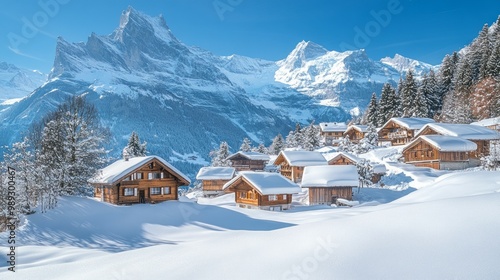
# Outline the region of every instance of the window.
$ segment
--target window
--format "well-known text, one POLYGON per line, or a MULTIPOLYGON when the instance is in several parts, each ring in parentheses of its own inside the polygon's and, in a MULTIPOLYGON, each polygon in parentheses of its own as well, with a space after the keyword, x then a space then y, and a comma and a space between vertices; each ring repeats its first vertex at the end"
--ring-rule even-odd
POLYGON ((124 188, 124 196, 134 196, 134 188, 124 188))
POLYGON ((131 180, 138 180, 143 179, 143 174, 139 172, 137 173, 133 173, 130 177, 131 180))
POLYGON ((240 192, 240 198, 245 199, 247 198, 247 196, 246 192, 240 192))
POLYGON ((277 195, 269 195, 268 197, 269 201, 276 201, 277 199, 277 195))
POLYGON ((153 172, 155 173, 150 173, 148 174, 148 178, 149 180, 158 179, 162 179, 163 177, 163 173, 161 172, 153 172))
POLYGON ((285 200, 287 199, 287 195, 285 194, 282 196, 284 201, 285 200))
POLYGON ((161 188, 159 187, 152 187, 154 188, 150 188, 150 194, 153 195, 160 195, 161 193, 161 188))
POLYGON ((170 187, 165 187, 163 188, 164 190, 164 194, 166 195, 171 194, 171 190, 170 187))

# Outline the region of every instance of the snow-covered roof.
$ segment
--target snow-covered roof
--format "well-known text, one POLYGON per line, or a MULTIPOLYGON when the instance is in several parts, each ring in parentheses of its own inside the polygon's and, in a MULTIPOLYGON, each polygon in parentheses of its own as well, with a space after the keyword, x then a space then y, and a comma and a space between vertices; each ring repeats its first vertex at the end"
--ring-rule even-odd
POLYGON ((387 169, 385 165, 383 164, 374 164, 372 165, 373 173, 376 174, 385 174, 387 171, 387 169))
POLYGON ((250 160, 256 160, 269 161, 270 159, 269 155, 257 152, 246 152, 240 151, 238 152, 233 154, 228 157, 227 159, 231 159, 239 155, 240 155, 250 160))
POLYGON ((117 161, 106 167, 100 170, 97 176, 89 180, 89 183, 104 184, 113 184, 129 174, 145 165, 151 161, 155 159, 169 169, 174 173, 183 179, 189 184, 191 183, 190 179, 185 175, 169 163, 160 157, 156 156, 146 156, 142 157, 134 157, 127 160, 122 159, 117 161))
POLYGON ((223 189, 227 189, 235 182, 241 179, 245 180, 253 186, 259 193, 263 195, 280 194, 290 194, 297 193, 301 192, 301 188, 295 183, 291 181, 279 173, 261 172, 246 171, 242 171, 234 178, 223 186, 223 189))
POLYGON ((310 187, 358 187, 359 183, 359 177, 356 166, 352 165, 329 165, 325 166, 309 166, 305 167, 301 183, 301 187, 305 188, 310 187))
POLYGON ((347 128, 347 126, 345 123, 341 122, 324 122, 319 124, 320 126, 321 131, 326 132, 345 132, 347 128))
POLYGON ((366 133, 368 129, 368 125, 359 125, 355 124, 357 125, 350 125, 346 131, 351 130, 349 129, 354 129, 359 131, 363 133, 366 133))
POLYGON ((197 180, 229 180, 233 178, 235 174, 235 168, 231 167, 202 167, 199 171, 196 177, 197 180))
POLYGON ((346 158, 347 158, 355 163, 359 162, 361 159, 355 155, 350 153, 344 152, 336 152, 334 153, 324 154, 325 159, 329 162, 342 156, 343 156, 346 158))
POLYGON ((471 125, 485 126, 489 126, 500 125, 500 117, 495 117, 493 118, 483 119, 483 120, 471 123, 471 125))
POLYGON ((446 152, 462 152, 473 151, 477 149, 477 145, 473 142, 459 137, 454 136, 432 135, 422 135, 409 144, 405 150, 412 146, 420 139, 421 139, 427 142, 438 149, 439 151, 446 152))
POLYGON ((450 136, 454 136, 470 140, 491 140, 500 139, 500 133, 496 131, 482 126, 466 124, 435 123, 431 123, 424 126, 421 130, 417 132, 416 136, 418 136, 427 128, 431 129, 442 135, 450 136))
POLYGON ((334 152, 338 149, 332 146, 325 146, 314 150, 315 152, 324 153, 329 153, 334 152))
POLYGON ((413 117, 409 118, 392 118, 383 126, 385 127, 388 122, 392 121, 403 127, 408 128, 406 129, 416 130, 420 129, 425 125, 429 123, 433 123, 434 121, 433 119, 427 118, 418 118, 413 117))
POLYGON ((322 154, 318 152, 310 151, 282 151, 275 162, 279 160, 282 155, 286 161, 292 166, 301 166, 322 165, 327 165, 328 163, 322 154))

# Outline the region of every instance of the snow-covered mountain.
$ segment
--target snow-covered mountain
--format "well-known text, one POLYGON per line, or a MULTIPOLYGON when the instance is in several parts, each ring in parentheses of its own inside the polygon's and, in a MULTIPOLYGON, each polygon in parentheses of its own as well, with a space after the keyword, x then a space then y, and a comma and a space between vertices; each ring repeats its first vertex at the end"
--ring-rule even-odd
POLYGON ((31 92, 44 83, 48 76, 37 70, 31 70, 20 68, 12 64, 4 62, 0 62, 0 103, 7 102, 5 103, 10 103, 20 98, 27 96, 31 92))
POLYGON ((409 69, 413 70, 416 76, 421 76, 426 73, 427 73, 431 70, 438 70, 435 66, 416 60, 405 57, 398 54, 395 54, 394 58, 386 57, 379 60, 384 64, 389 66, 395 69, 401 73, 406 73, 409 69))
POLYGON ((173 161, 196 157, 207 158, 208 152, 223 140, 228 141, 233 150, 237 149, 244 137, 268 144, 277 133, 287 134, 296 122, 344 121, 350 118, 350 111, 358 112, 367 106, 371 92, 380 92, 383 83, 389 81, 395 83, 401 74, 395 68, 370 59, 363 50, 343 52, 329 51, 313 42, 302 42, 283 60, 275 62, 235 55, 221 57, 199 48, 185 45, 174 36, 162 16, 152 17, 130 8, 122 13, 118 29, 106 36, 91 34, 86 42, 72 43, 58 37, 54 65, 47 82, 26 98, 0 112, 0 145, 8 144, 19 138, 20 133, 69 96, 76 94, 85 94, 88 100, 96 104, 105 125, 110 127, 115 139, 112 144, 118 153, 134 129, 146 141, 151 152, 173 161))

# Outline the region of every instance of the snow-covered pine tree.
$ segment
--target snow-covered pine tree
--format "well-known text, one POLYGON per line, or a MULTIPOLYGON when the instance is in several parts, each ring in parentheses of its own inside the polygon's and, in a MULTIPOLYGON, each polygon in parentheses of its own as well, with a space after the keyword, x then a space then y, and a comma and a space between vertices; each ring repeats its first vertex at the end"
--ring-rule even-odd
POLYGON ((473 84, 473 78, 472 69, 467 56, 464 56, 460 61, 459 66, 457 70, 457 74, 455 78, 455 88, 453 92, 453 97, 455 101, 454 107, 452 111, 453 118, 448 121, 458 123, 470 123, 472 120, 472 115, 470 103, 470 96, 473 84))
POLYGON ((301 148, 301 145, 303 141, 303 137, 302 133, 303 129, 302 130, 299 123, 297 123, 294 131, 290 131, 290 132, 286 138, 286 147, 289 148, 301 148))
POLYGON ((413 72, 411 69, 407 71, 406 77, 401 92, 402 114, 403 117, 411 117, 412 115, 412 111, 415 105, 415 97, 417 93, 418 89, 417 83, 415 79, 414 78, 413 72))
POLYGON ((246 137, 244 138, 239 150, 243 152, 250 152, 252 149, 251 143, 250 139, 249 139, 246 137))
POLYGON ((350 153, 354 152, 355 148, 354 146, 355 146, 350 140, 349 136, 347 134, 346 136, 341 138, 338 145, 338 151, 341 152, 346 152, 350 153))
POLYGON ((468 63, 470 64, 472 79, 475 82, 482 78, 486 77, 486 69, 489 56, 491 49, 489 38, 489 28, 487 24, 485 24, 480 32, 478 36, 472 43, 469 48, 469 51, 466 56, 468 57, 468 63))
POLYGON ((283 138, 281 134, 278 134, 273 140, 273 141, 269 148, 269 153, 273 155, 277 155, 284 149, 285 145, 283 138))
POLYGON ((368 125, 367 131, 365 134, 364 138, 360 140, 360 141, 357 145, 353 145, 352 150, 355 154, 360 154, 365 153, 376 148, 378 144, 378 132, 375 126, 371 125, 368 125))
POLYGON ((146 149, 147 143, 145 142, 141 143, 140 140, 139 136, 134 130, 129 138, 128 144, 124 147, 122 154, 123 158, 129 158, 145 156, 147 153, 146 149))
POLYGON ((419 87, 417 91, 417 93, 414 99, 414 105, 410 108, 409 112, 411 117, 428 117, 429 115, 429 111, 428 104, 429 102, 424 92, 424 88, 423 87, 419 87))
POLYGON ((216 167, 223 167, 230 166, 231 162, 227 159, 230 155, 229 151, 229 147, 227 143, 228 142, 222 141, 224 142, 221 142, 218 150, 211 152, 210 156, 212 157, 212 162, 211 166, 216 167))
POLYGON ((435 115, 439 115, 442 107, 442 99, 441 92, 435 72, 431 69, 427 75, 423 78, 422 83, 420 87, 423 93, 427 100, 428 106, 428 117, 432 119, 435 115))
MULTIPOLYGON (((497 81, 500 76, 500 37, 498 38, 497 38, 492 50, 489 58, 487 64, 487 77, 495 78, 497 79, 497 81)), ((500 26, 496 29, 500 30, 500 26)))
POLYGON ((376 126, 378 125, 378 117, 379 113, 378 106, 377 98, 375 93, 372 93, 371 99, 365 114, 364 119, 364 124, 370 124, 376 126))
POLYGON ((370 162, 371 161, 369 161, 365 159, 362 159, 356 163, 356 166, 358 171, 360 184, 359 185, 358 192, 359 194, 361 188, 364 188, 372 185, 372 179, 374 174, 373 172, 373 168, 370 162))
POLYGON ((442 62, 439 72, 438 77, 440 87, 441 95, 444 98, 445 95, 451 92, 454 88, 455 75, 459 60, 459 56, 457 52, 455 52, 451 55, 446 55, 442 62))
POLYGON ((395 104, 393 117, 402 117, 404 108, 403 107, 403 94, 402 92, 405 86, 404 84, 404 80, 402 76, 400 76, 396 90, 396 99, 398 102, 399 103, 395 104))
POLYGON ((268 150, 266 146, 262 143, 261 142, 258 146, 258 147, 253 148, 252 151, 255 152, 261 153, 264 154, 268 154, 268 150))
POLYGON ((318 147, 319 147, 320 141, 320 132, 318 127, 314 125, 314 121, 312 122, 311 122, 309 126, 303 129, 303 133, 302 134, 303 136, 302 141, 302 145, 301 145, 305 150, 312 151, 318 147))
POLYGON ((395 89, 392 87, 390 83, 385 83, 382 89, 381 96, 379 103, 378 110, 378 115, 377 119, 378 119, 377 127, 379 127, 386 123, 390 118, 394 117, 394 114, 398 105, 395 99, 396 95, 395 89))

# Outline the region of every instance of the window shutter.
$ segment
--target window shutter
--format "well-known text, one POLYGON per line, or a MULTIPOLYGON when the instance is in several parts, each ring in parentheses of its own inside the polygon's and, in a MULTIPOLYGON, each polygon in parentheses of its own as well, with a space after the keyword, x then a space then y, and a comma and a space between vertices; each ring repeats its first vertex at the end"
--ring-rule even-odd
POLYGON ((161 188, 161 195, 164 195, 164 188, 161 188))
POLYGON ((137 196, 138 190, 137 188, 134 188, 134 196, 137 196))
POLYGON ((162 179, 164 179, 164 173, 162 171, 160 177, 162 179))
POLYGON ((153 179, 153 173, 148 173, 148 179, 151 180, 153 179))

